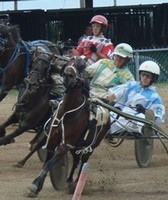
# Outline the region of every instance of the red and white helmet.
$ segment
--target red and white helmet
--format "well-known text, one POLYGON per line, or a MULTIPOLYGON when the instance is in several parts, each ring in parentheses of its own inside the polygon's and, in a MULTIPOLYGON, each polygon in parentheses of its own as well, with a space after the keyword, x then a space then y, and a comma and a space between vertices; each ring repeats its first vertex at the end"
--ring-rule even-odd
POLYGON ((94 23, 94 22, 104 25, 107 29, 108 25, 108 21, 104 16, 100 15, 96 15, 91 19, 90 23, 94 23))

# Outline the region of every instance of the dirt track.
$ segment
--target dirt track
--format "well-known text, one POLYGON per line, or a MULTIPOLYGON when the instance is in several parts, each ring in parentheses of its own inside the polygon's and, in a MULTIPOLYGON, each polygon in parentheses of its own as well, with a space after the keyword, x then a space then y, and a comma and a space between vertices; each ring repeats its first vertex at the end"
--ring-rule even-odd
MULTIPOLYGON (((168 170, 168 157, 161 143, 157 140, 155 140, 154 149, 154 154, 150 166, 147 168, 139 168, 136 162, 134 154, 134 141, 130 141, 126 140, 121 146, 114 148, 105 142, 95 151, 89 161, 90 168, 88 181, 83 195, 81 200, 149 200, 168 200, 168 178, 167 174, 168 170)), ((32 157, 22 169, 11 166, 17 161, 23 158, 23 157, 28 151, 28 143, 33 136, 33 133, 24 133, 23 135, 17 138, 15 143, 5 146, 1 146, 0 167, 0 200, 27 200, 28 198, 24 196, 28 192, 27 188, 40 171, 42 164, 35 153, 32 157)), ((38 199, 43 200, 43 199, 54 200, 58 199, 65 200, 69 200, 73 197, 65 192, 67 191, 55 191, 52 187, 49 177, 47 177, 42 192, 39 194, 38 199)), ((0 103, 0 118, 1 122, 7 118, 11 112, 11 108, 14 104, 15 98, 8 97, 0 103)), ((14 126, 8 128, 8 134, 16 127, 14 126)), ((161 96, 165 97, 166 94, 164 90, 161 96)), ((168 105, 167 101, 164 97, 166 105, 168 105)), ((167 146, 168 146, 168 142, 165 141, 167 146)))

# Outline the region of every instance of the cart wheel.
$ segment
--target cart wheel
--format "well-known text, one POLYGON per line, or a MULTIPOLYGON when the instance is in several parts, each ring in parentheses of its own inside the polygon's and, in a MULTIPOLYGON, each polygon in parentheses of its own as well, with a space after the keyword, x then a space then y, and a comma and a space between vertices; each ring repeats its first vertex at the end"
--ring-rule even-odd
POLYGON ((139 167, 143 168, 148 166, 152 158, 153 152, 153 146, 154 140, 150 138, 139 138, 141 139, 136 139, 135 142, 135 155, 137 163, 139 167))
POLYGON ((40 148, 37 152, 37 154, 39 158, 40 161, 44 163, 46 159, 47 153, 46 149, 40 148))
POLYGON ((60 161, 56 163, 50 171, 50 178, 52 185, 53 186, 55 190, 61 190, 66 188, 66 182, 68 175, 68 155, 65 155, 60 161))

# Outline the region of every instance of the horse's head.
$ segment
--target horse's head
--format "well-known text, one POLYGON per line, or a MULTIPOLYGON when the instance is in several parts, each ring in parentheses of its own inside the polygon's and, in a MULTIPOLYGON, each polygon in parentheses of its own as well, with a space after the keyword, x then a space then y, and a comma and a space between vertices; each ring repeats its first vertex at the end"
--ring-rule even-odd
POLYGON ((52 65, 53 67, 53 54, 41 53, 34 58, 34 59, 32 63, 31 71, 29 76, 24 79, 24 83, 25 82, 27 87, 29 91, 29 93, 35 93, 40 86, 45 86, 49 85, 49 81, 52 65))
POLYGON ((32 64, 32 69, 29 76, 24 79, 26 86, 25 90, 20 94, 18 95, 20 96, 18 101, 16 105, 16 109, 18 114, 28 112, 37 102, 38 104, 38 100, 41 99, 41 101, 45 98, 45 94, 49 93, 51 87, 50 78, 51 73, 52 61, 53 55, 43 54, 39 54, 34 60, 32 64))
POLYGON ((0 24, 0 49, 1 51, 5 51, 8 47, 9 49, 9 44, 11 47, 11 44, 15 44, 15 43, 19 42, 20 38, 20 31, 18 26, 11 26, 3 24, 0 24))
POLYGON ((83 77, 83 72, 86 66, 86 61, 80 57, 72 57, 68 63, 67 64, 64 70, 63 75, 63 81, 64 85, 67 89, 75 87, 79 87, 82 86, 85 81, 85 79, 83 77))

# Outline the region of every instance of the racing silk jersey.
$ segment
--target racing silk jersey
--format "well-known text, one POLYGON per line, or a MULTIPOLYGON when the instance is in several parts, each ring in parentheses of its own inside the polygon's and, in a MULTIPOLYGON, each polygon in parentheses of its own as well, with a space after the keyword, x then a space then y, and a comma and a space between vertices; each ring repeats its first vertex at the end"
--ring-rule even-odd
POLYGON ((114 87, 109 89, 109 93, 111 93, 115 95, 116 97, 116 102, 115 107, 120 107, 123 112, 134 115, 138 115, 137 111, 136 111, 135 107, 137 104, 141 104, 145 109, 152 109, 154 112, 156 118, 156 122, 159 124, 163 122, 164 122, 165 114, 165 108, 163 104, 162 100, 158 93, 156 92, 155 88, 151 86, 144 88, 142 88, 140 82, 133 81, 122 85, 114 87))
POLYGON ((88 63, 91 64, 92 64, 98 60, 98 58, 96 54, 92 52, 91 53, 90 46, 92 44, 94 44, 99 52, 103 54, 109 59, 114 49, 114 45, 112 44, 110 39, 107 39, 103 36, 105 35, 102 35, 98 37, 94 36, 89 36, 83 39, 82 40, 79 44, 77 48, 77 50, 80 56, 83 55, 85 56, 88 63))
POLYGON ((85 70, 88 74, 89 78, 91 78, 90 87, 90 93, 95 96, 106 99, 108 94, 108 89, 113 86, 119 85, 127 82, 128 81, 134 81, 134 79, 133 75, 130 71, 126 66, 118 68, 114 65, 114 61, 113 60, 105 59, 101 59, 95 63, 85 68, 85 70))

